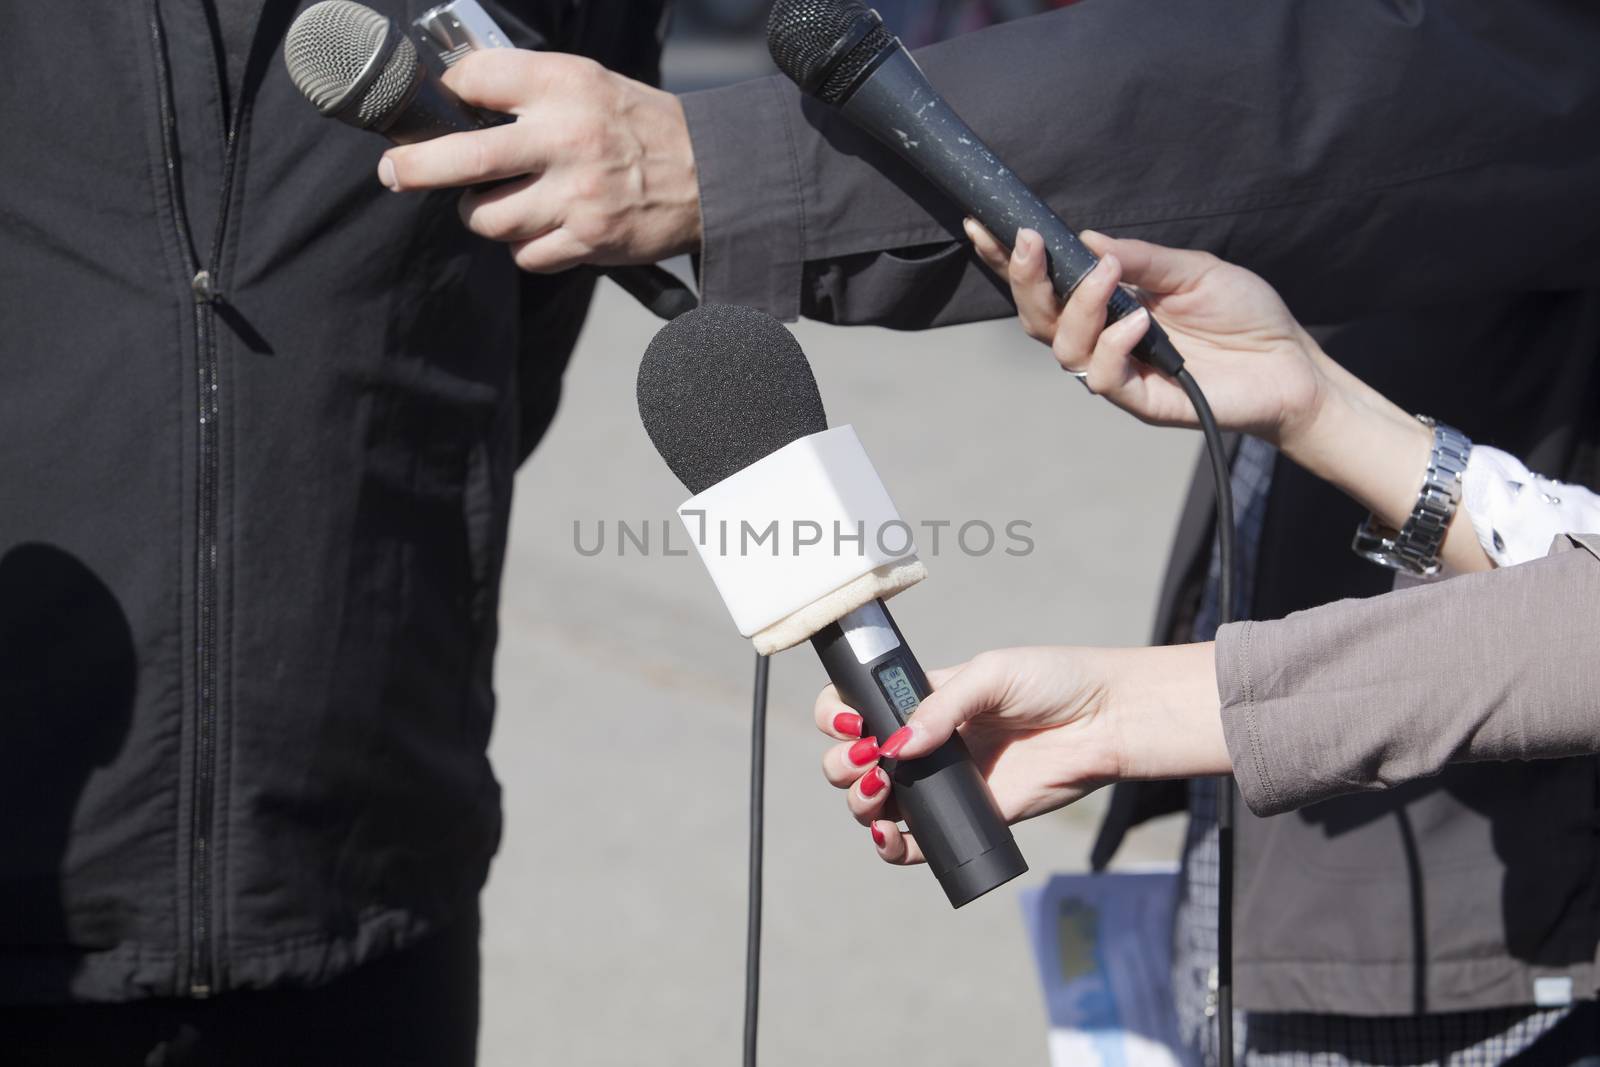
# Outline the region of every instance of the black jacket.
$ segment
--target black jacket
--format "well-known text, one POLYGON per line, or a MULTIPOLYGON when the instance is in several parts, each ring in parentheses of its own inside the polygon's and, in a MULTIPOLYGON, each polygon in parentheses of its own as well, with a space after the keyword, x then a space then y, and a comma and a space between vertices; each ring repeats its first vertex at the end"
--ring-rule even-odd
MULTIPOLYGON (((1265 275, 1307 323, 1341 324, 1328 351, 1409 409, 1437 416, 1557 477, 1600 486, 1600 38, 1600 9, 1570 0, 1356 0, 1295 2, 1122 0, 1079 4, 924 50, 918 60, 959 112, 1071 223, 1214 252, 1265 275)), ((1461 1011, 1532 1003, 1536 976, 1570 976, 1583 997, 1600 992, 1600 761, 1464 767, 1393 793, 1343 799, 1270 821, 1240 815, 1236 1003, 1250 1010, 1361 1014, 1461 1011)), ((959 213, 872 141, 777 78, 684 99, 699 165, 705 232, 701 277, 707 301, 755 304, 779 315, 914 328, 1012 313, 1005 288, 984 272, 959 233, 959 213)), ((1387 588, 1389 576, 1348 551, 1358 509, 1286 462, 1278 465, 1254 584, 1257 618, 1387 588)), ((1198 486, 1162 609, 1162 637, 1186 637, 1209 531, 1210 484, 1198 486)), ((1162 785, 1119 786, 1118 827, 1163 807, 1162 785)))
MULTIPOLYGON (((496 604, 513 470, 544 428, 593 283, 589 276, 525 277, 501 248, 470 236, 456 219, 455 194, 389 195, 373 176, 382 139, 320 118, 288 81, 280 48, 297 3, 134 0, 85 12, 39 3, 8 11, 0 154, 0 1001, 113 1000, 317 982, 415 939, 472 908, 499 835, 498 789, 487 762, 496 604)), ((515 38, 591 54, 636 76, 654 77, 660 5, 535 1, 489 6, 515 38)), ((407 19, 429 4, 391 0, 373 5, 407 19)))

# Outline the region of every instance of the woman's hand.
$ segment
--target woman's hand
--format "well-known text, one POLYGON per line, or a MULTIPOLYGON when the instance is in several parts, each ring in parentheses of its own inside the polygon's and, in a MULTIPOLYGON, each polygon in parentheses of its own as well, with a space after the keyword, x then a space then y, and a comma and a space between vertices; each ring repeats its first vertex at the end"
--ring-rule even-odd
MULTIPOLYGON (((1203 252, 1181 250, 1084 231, 1079 237, 1101 259, 1062 306, 1048 279, 1043 241, 1035 231, 1021 230, 1011 255, 973 219, 965 225, 978 253, 992 270, 1008 279, 1027 334, 1049 345, 1063 368, 1082 375, 1088 388, 1144 421, 1161 425, 1196 426, 1192 405, 1180 386, 1133 356, 1131 350, 1147 330, 1152 310, 1207 396, 1220 427, 1265 439, 1310 473, 1338 487, 1397 530, 1404 524, 1417 500, 1432 445, 1432 430, 1334 362, 1296 321, 1273 289, 1255 274, 1203 252), (1106 305, 1119 283, 1133 284, 1147 308, 1106 326, 1106 305)), ((1441 559, 1457 571, 1485 570, 1492 564, 1459 512, 1442 545, 1441 559)))
POLYGON ((923 861, 913 836, 899 829, 894 820, 892 772, 878 765, 879 759, 909 760, 932 752, 959 730, 1009 823, 1029 818, 1070 804, 1101 785, 1123 779, 1228 772, 1210 644, 1151 649, 1021 648, 983 653, 964 665, 928 674, 935 691, 919 705, 906 726, 887 739, 861 738, 862 717, 841 702, 832 685, 823 690, 814 707, 819 730, 841 742, 824 753, 823 773, 833 785, 847 790, 847 804, 857 820, 869 826, 882 858, 898 865, 923 861))
POLYGON ((969 218, 965 228, 981 258, 997 274, 1008 279, 1025 331, 1051 347, 1059 363, 1070 372, 1085 372, 1088 388, 1144 421, 1160 425, 1195 426, 1191 402, 1178 385, 1130 354, 1148 328, 1149 312, 1139 312, 1106 327, 1106 304, 1120 282, 1132 285, 1163 326, 1206 393, 1220 425, 1280 444, 1314 419, 1326 389, 1325 357, 1269 285, 1253 273, 1203 252, 1181 250, 1084 231, 1080 238, 1101 260, 1062 306, 1048 279, 1043 241, 1034 230, 1021 230, 1010 256, 993 236, 969 218))

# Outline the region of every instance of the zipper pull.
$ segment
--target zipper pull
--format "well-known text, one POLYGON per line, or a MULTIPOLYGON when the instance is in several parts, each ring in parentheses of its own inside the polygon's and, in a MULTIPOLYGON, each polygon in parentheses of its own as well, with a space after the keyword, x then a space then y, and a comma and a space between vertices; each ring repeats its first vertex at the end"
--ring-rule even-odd
POLYGON ((191 281, 191 288, 196 302, 203 304, 220 302, 223 294, 214 287, 211 272, 207 269, 200 269, 191 281))

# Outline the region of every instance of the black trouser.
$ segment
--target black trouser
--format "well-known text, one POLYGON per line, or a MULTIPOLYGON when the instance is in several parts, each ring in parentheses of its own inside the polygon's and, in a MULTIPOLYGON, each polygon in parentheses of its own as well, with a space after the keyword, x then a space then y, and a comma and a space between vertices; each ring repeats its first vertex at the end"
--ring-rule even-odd
POLYGON ((401 1067, 470 1067, 475 1062, 479 1003, 478 923, 475 918, 427 939, 413 948, 377 961, 318 988, 231 993, 205 1000, 162 999, 120 1004, 79 1004, 37 1007, 0 1007, 0 1063, 10 1067, 319 1067, 401 1067))

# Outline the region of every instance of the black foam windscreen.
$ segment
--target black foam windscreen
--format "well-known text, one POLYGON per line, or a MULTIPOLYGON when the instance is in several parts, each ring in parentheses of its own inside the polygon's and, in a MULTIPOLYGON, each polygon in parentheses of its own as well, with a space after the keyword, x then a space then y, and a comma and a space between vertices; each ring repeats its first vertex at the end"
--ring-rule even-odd
POLYGON ((691 492, 697 494, 795 440, 827 429, 827 419, 810 363, 792 334, 777 320, 752 308, 729 305, 703 305, 669 322, 654 336, 641 361, 637 382, 637 401, 641 418, 650 439, 671 470, 691 492))
POLYGON ((777 0, 770 11, 767 29, 768 48, 775 65, 794 82, 829 105, 838 105, 864 70, 895 40, 870 8, 857 0, 777 0), (851 36, 859 37, 852 46, 840 48, 851 36))

